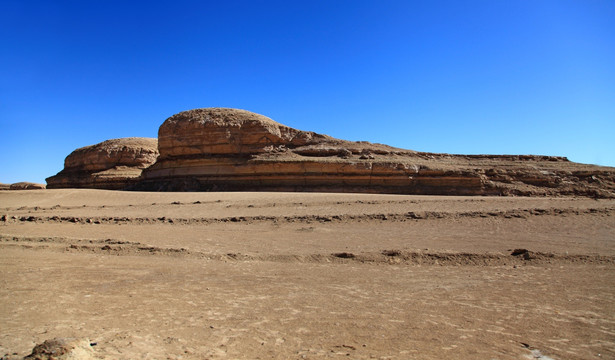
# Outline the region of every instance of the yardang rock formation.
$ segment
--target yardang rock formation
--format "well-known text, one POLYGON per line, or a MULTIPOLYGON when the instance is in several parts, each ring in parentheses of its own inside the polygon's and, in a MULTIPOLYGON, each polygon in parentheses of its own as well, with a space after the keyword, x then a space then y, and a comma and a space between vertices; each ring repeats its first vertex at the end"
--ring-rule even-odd
POLYGON ((19 183, 14 183, 10 185, 10 190, 36 190, 45 189, 47 185, 29 182, 17 182, 19 183))
POLYGON ((157 139, 133 137, 130 138, 112 139, 93 145, 77 149, 67 156, 64 169, 54 176, 46 178, 47 188, 87 188, 110 189, 123 189, 139 180, 142 170, 153 164, 158 156, 157 139))
POLYGON ((391 147, 386 145, 346 141, 315 133, 290 128, 262 115, 243 110, 223 108, 207 108, 181 112, 167 119, 160 127, 158 141, 159 158, 148 168, 143 162, 135 168, 129 180, 124 176, 112 181, 114 172, 103 178, 100 171, 112 167, 119 176, 118 163, 113 161, 77 160, 83 157, 97 159, 99 150, 84 148, 77 150, 67 158, 65 170, 48 180, 49 187, 89 187, 159 191, 291 191, 368 192, 409 194, 482 195, 576 195, 598 197, 615 197, 615 168, 573 163, 562 157, 523 155, 457 155, 425 153, 391 147), (144 169, 137 182, 136 174, 144 169), (90 165, 102 162, 105 166, 90 165))

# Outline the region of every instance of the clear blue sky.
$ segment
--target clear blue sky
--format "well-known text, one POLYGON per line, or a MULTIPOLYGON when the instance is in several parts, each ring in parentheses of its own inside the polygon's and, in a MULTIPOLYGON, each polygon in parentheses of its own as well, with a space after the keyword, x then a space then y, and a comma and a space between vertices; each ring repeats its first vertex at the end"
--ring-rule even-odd
POLYGON ((573 161, 615 166, 615 0, 418 1, 356 0, 264 1, 69 1, 1 0, 0 5, 0 182, 39 181, 62 170, 64 158, 74 149, 112 138, 135 136, 156 137, 159 125, 168 117, 183 110, 204 107, 236 107, 260 113, 286 125, 351 140, 367 140, 420 151, 471 154, 538 154, 567 156, 573 161))

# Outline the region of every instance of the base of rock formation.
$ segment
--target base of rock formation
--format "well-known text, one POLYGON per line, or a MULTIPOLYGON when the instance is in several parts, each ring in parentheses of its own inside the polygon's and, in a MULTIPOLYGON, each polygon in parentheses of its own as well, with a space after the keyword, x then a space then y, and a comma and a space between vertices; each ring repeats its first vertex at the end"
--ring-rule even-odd
POLYGON ((155 162, 158 155, 157 140, 150 138, 124 138, 109 140, 93 145, 80 148, 74 151, 66 158, 64 169, 56 175, 46 179, 48 188, 88 188, 111 189, 122 189, 137 182, 143 170, 155 162))
POLYGON ((320 157, 316 161, 290 152, 284 156, 273 154, 261 155, 252 159, 240 159, 178 160, 155 166, 147 170, 142 180, 131 189, 138 190, 161 191, 299 191, 455 195, 494 195, 541 196, 576 195, 603 198, 615 197, 615 169, 607 169, 596 166, 572 163, 563 158, 536 156, 466 156, 439 154, 374 155, 368 160, 360 159, 360 155, 354 154, 342 159, 334 157, 320 157))

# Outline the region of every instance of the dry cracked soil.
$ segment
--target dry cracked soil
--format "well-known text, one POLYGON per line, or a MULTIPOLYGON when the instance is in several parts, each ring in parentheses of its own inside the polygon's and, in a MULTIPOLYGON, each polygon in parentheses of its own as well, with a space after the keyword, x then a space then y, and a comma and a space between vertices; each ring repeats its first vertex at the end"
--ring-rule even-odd
POLYGON ((615 201, 580 198, 467 197, 300 193, 160 193, 63 189, 62 190, 0 191, 0 355, 4 359, 23 359, 36 345, 53 338, 74 338, 90 347, 80 358, 103 359, 314 359, 318 358, 389 359, 615 359, 615 201))

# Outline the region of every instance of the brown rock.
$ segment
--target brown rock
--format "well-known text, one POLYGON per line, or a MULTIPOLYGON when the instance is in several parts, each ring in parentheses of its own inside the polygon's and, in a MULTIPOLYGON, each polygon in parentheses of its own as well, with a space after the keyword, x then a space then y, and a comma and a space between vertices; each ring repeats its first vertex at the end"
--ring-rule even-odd
POLYGON ((84 340, 69 338, 56 338, 44 341, 42 344, 37 345, 33 348, 32 353, 24 358, 24 360, 82 360, 93 359, 94 352, 88 340, 84 340))
POLYGON ((159 139, 133 138, 111 140, 76 150, 66 158, 64 170, 47 180, 49 188, 74 187, 168 191, 294 191, 365 192, 415 194, 539 196, 578 195, 598 198, 615 197, 615 168, 573 163, 562 157, 527 155, 457 155, 417 152, 361 141, 355 142, 336 139, 329 136, 290 128, 262 115, 243 110, 223 108, 207 108, 181 112, 167 119, 159 128, 159 139))
POLYGON ((17 182, 19 183, 14 183, 10 185, 9 189, 12 190, 30 190, 45 189, 47 185, 29 182, 17 182))
MULTIPOLYGON (((358 154, 365 151, 387 154, 400 149, 364 142, 350 142, 311 132, 294 129, 278 123, 264 116, 243 110, 220 108, 210 108, 185 111, 169 118, 161 126, 159 132, 159 146, 160 156, 156 164, 144 171, 143 180, 137 187, 141 189, 158 190, 302 190, 351 191, 357 187, 377 187, 381 184, 370 184, 375 177, 371 176, 372 164, 359 160, 358 154), (355 161, 351 161, 353 154, 357 154, 355 161)), ((397 171, 394 165, 384 163, 383 172, 388 179, 391 174, 407 179, 406 170, 397 171)))
POLYGON ((136 182, 141 174, 142 170, 155 162, 158 155, 157 140, 150 138, 122 138, 109 140, 93 145, 77 149, 67 156, 64 169, 56 175, 46 179, 49 188, 85 188, 122 189, 136 182))
POLYGON ((179 156, 227 155, 238 156, 262 153, 269 151, 278 146, 291 144, 295 146, 321 142, 331 138, 310 132, 303 132, 282 125, 262 115, 243 110, 220 108, 209 108, 184 111, 169 118, 159 128, 159 148, 161 160, 179 156))
POLYGON ((8 184, 0 183, 0 190, 10 190, 10 184, 8 184))
POLYGON ((182 112, 167 119, 159 128, 159 145, 160 157, 154 165, 144 170, 141 181, 134 189, 173 191, 239 190, 357 192, 370 192, 416 194, 482 195, 578 195, 600 197, 615 197, 615 169, 611 168, 572 163, 561 157, 525 155, 458 155, 423 153, 364 142, 354 142, 336 139, 329 136, 290 128, 261 115, 242 110, 219 108, 207 108, 182 112))

